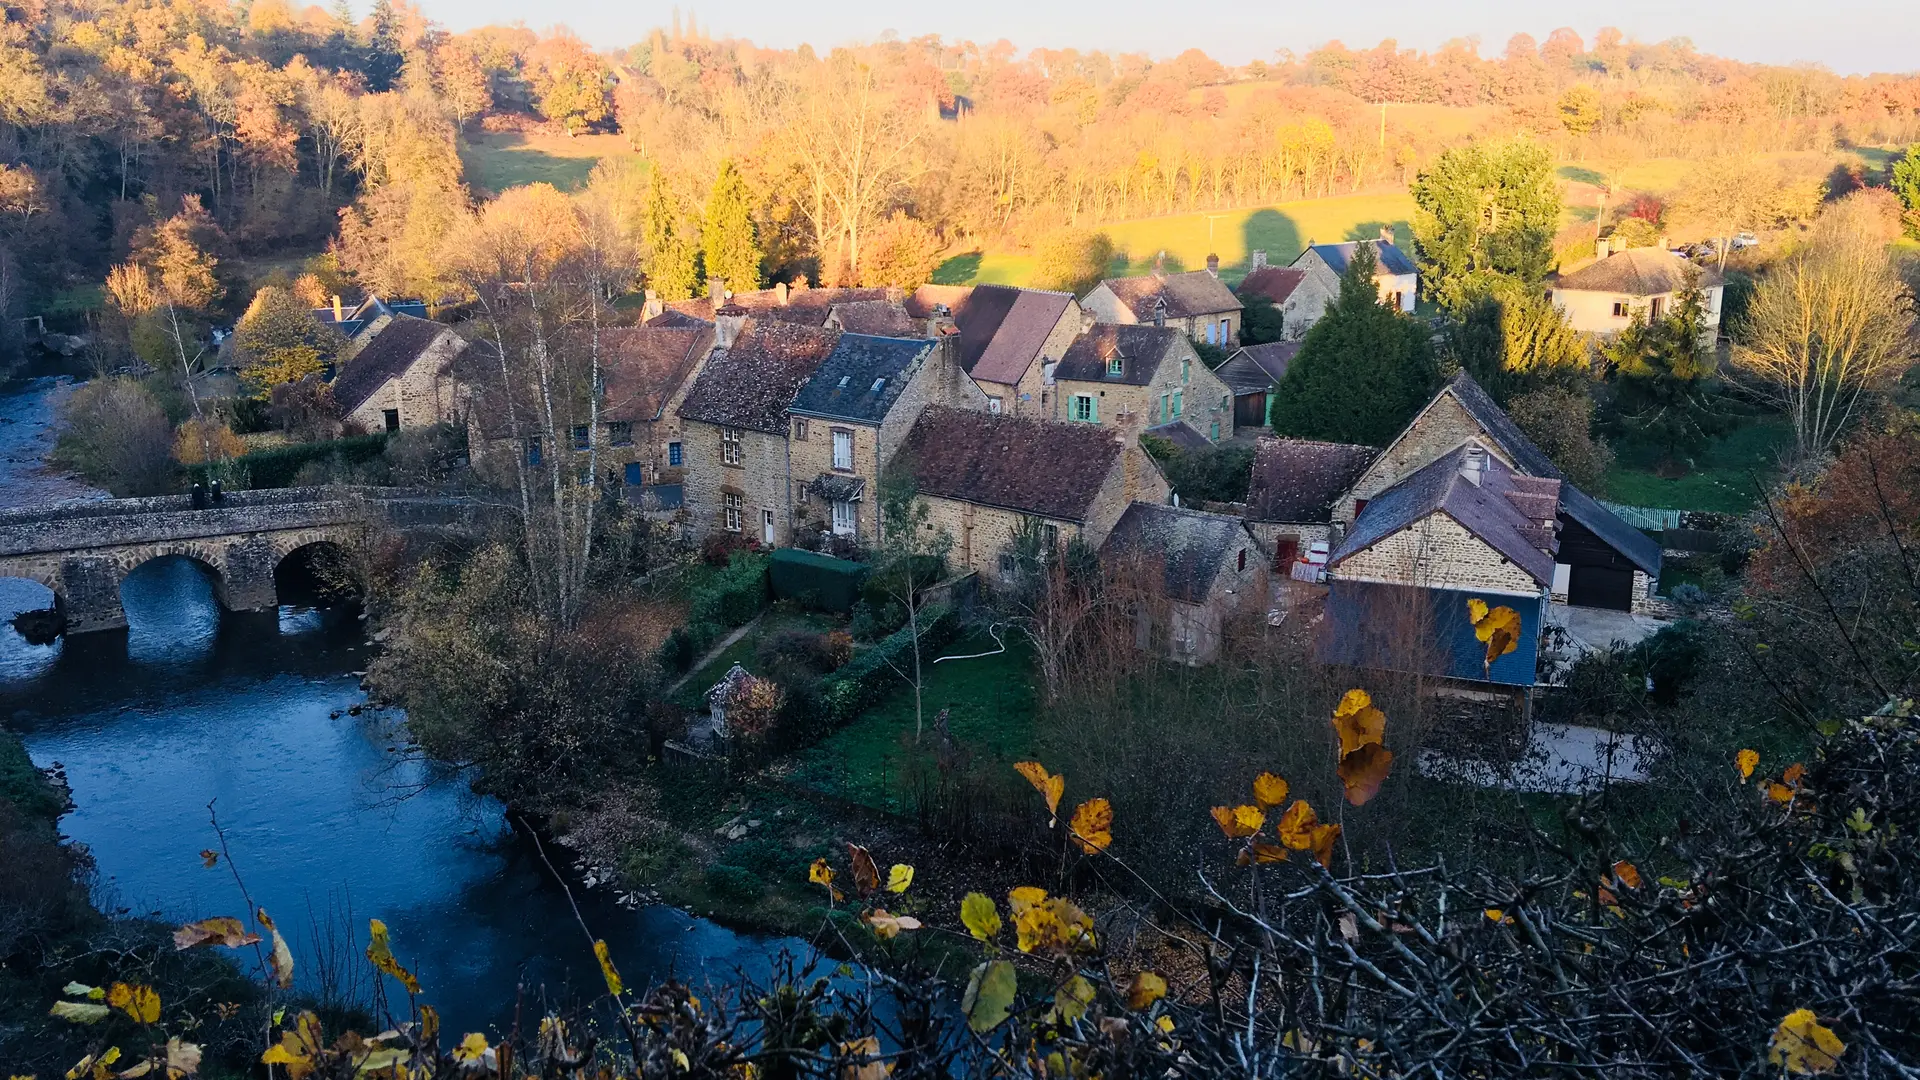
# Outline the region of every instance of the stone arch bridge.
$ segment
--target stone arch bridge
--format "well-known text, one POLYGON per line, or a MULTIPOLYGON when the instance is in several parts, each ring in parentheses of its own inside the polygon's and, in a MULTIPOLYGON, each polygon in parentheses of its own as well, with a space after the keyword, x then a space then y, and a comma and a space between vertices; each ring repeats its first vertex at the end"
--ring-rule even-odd
POLYGON ((174 555, 190 558, 209 571, 218 603, 230 612, 276 606, 275 570, 293 552, 318 542, 352 546, 370 529, 482 531, 507 511, 495 503, 399 489, 328 486, 229 493, 221 505, 195 510, 189 496, 118 499, 0 512, 0 576, 30 579, 50 588, 70 634, 123 628, 127 623, 119 592, 126 575, 152 559, 174 555))

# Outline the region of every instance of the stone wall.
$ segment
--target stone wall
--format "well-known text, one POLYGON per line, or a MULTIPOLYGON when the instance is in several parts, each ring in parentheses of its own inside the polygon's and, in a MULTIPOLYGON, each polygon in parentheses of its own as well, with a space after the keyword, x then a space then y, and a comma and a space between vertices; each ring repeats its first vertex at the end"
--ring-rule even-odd
POLYGON ((1054 420, 1067 421, 1074 395, 1089 395, 1096 399, 1098 423, 1124 432, 1134 440, 1146 427, 1181 419, 1215 442, 1230 439, 1234 432, 1231 389, 1201 361, 1189 345, 1182 341, 1161 360, 1146 386, 1103 381, 1060 380, 1055 387, 1054 420), (1180 413, 1172 416, 1172 395, 1178 391, 1182 397, 1180 413))
POLYGON ((856 502, 856 541, 872 545, 879 536, 878 482, 880 467, 880 426, 797 416, 789 421, 793 437, 788 445, 791 463, 792 519, 799 527, 817 530, 832 527, 831 504, 807 491, 809 485, 825 473, 866 482, 863 497, 856 502), (832 454, 835 432, 846 432, 852 439, 851 468, 833 469, 832 454), (803 424, 807 431, 806 439, 798 437, 803 424))
POLYGON ((1393 534, 1340 562, 1330 573, 1333 578, 1449 589, 1469 589, 1538 597, 1546 587, 1445 514, 1435 512, 1409 528, 1393 534))
POLYGON ((685 503, 690 516, 689 531, 697 539, 725 528, 726 496, 738 496, 742 513, 739 532, 757 541, 766 542, 765 513, 773 513, 772 544, 786 547, 791 541, 788 440, 781 435, 740 429, 742 455, 740 465, 725 464, 722 459, 723 428, 700 420, 684 421, 685 503))
MULTIPOLYGON (((441 333, 404 372, 386 382, 345 418, 370 432, 385 431, 384 409, 398 410, 400 430, 410 430, 453 421, 457 415, 457 385, 450 368, 453 358, 467 346, 466 341, 448 329, 441 333)), ((357 340, 371 340, 371 334, 364 334, 357 340)))
POLYGON ((1486 439, 1480 426, 1450 394, 1443 394, 1434 400, 1369 468, 1350 490, 1334 507, 1334 520, 1342 526, 1350 526, 1355 517, 1354 500, 1368 500, 1419 469, 1458 447, 1468 439, 1477 437, 1482 445, 1509 467, 1514 466, 1491 439, 1486 439))

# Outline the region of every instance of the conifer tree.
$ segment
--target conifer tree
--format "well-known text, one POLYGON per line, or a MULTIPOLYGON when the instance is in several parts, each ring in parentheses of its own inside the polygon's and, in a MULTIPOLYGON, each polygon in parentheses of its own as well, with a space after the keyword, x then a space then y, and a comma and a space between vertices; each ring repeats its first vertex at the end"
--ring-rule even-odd
POLYGON ((656 171, 647 200, 644 224, 644 236, 650 257, 647 269, 648 286, 663 300, 683 300, 692 297, 698 284, 697 249, 684 234, 677 206, 664 178, 656 171))
POLYGON ((719 279, 729 290, 744 291, 760 288, 762 253, 758 244, 752 215, 751 196, 743 176, 729 158, 723 162, 706 206, 702 241, 705 271, 709 280, 719 279))

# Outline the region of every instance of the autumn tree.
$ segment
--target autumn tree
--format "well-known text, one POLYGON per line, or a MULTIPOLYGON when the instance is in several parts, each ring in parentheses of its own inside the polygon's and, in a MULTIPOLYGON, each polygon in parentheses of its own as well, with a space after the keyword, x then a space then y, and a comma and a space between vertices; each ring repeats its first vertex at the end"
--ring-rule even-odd
POLYGON ((356 165, 365 181, 356 203, 340 212, 340 228, 333 249, 341 268, 351 273, 363 288, 382 295, 439 300, 453 289, 438 255, 446 238, 458 228, 470 209, 451 122, 429 102, 394 94, 365 96, 360 102, 360 137, 356 145, 356 165))
POLYGON ((859 270, 858 283, 868 287, 892 286, 913 289, 927 282, 940 263, 942 243, 931 227, 897 210, 890 218, 871 232, 868 244, 868 253, 859 270))
POLYGON ((1596 433, 1597 404, 1589 387, 1583 382, 1542 385, 1513 398, 1506 408, 1517 425, 1571 481, 1591 494, 1604 494, 1606 474, 1615 459, 1611 449, 1596 433))
POLYGON ((243 376, 256 393, 266 393, 279 384, 298 382, 319 372, 337 357, 342 341, 337 331, 314 318, 309 306, 286 289, 271 285, 260 288, 235 328, 235 345, 243 361, 243 376))
POLYGON ((752 210, 751 194, 742 175, 732 160, 723 161, 706 205, 701 240, 705 274, 709 280, 720 280, 730 291, 748 291, 760 288, 762 253, 758 244, 752 210))
POLYGON ((1876 396, 1909 368, 1913 359, 1914 299, 1907 293, 1874 219, 1876 213, 1864 192, 1847 197, 1821 215, 1808 244, 1768 270, 1755 289, 1739 332, 1732 359, 1744 385, 1791 418, 1798 452, 1802 457, 1821 457, 1862 416, 1876 396))
POLYGON ((1426 400, 1438 375, 1427 329, 1410 317, 1380 302, 1373 278, 1376 263, 1370 246, 1359 245, 1343 276, 1338 298, 1308 332, 1276 392, 1272 410, 1273 429, 1280 435, 1385 447, 1426 400))
POLYGON ((1414 183, 1412 193, 1418 207, 1411 225, 1423 291, 1456 312, 1504 282, 1535 292, 1553 266, 1552 240, 1557 228, 1562 203, 1547 149, 1523 139, 1499 144, 1474 143, 1446 150, 1414 183))
POLYGON ((809 185, 803 206, 813 224, 824 276, 830 265, 843 264, 851 274, 860 274, 867 231, 887 207, 897 189, 915 170, 914 152, 925 133, 918 109, 883 87, 874 68, 846 53, 837 53, 815 71, 802 92, 803 117, 789 126, 790 144, 809 185))
POLYGON ((161 404, 140 380, 111 377, 93 380, 75 390, 61 406, 61 431, 53 456, 55 461, 76 471, 118 497, 136 497, 160 494, 173 489, 172 427, 161 404))
POLYGON ((568 33, 543 39, 532 56, 532 80, 541 113, 549 120, 560 123, 569 136, 606 119, 610 110, 608 87, 609 76, 604 64, 583 42, 568 33))
POLYGON ((1115 253, 1113 242, 1106 233, 1095 230, 1070 228, 1053 232, 1042 238, 1036 246, 1032 285, 1037 288, 1067 291, 1082 296, 1108 275, 1115 253))

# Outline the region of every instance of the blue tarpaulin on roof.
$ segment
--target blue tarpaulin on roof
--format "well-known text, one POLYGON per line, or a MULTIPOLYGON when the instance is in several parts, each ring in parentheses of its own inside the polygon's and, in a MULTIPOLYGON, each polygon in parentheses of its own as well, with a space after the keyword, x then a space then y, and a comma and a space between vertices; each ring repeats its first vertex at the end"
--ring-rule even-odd
POLYGON ((1514 686, 1533 686, 1536 680, 1540 631, 1545 599, 1460 590, 1335 580, 1330 585, 1321 651, 1324 662, 1358 668, 1420 672, 1436 676, 1514 686), (1522 630, 1516 649, 1485 667, 1485 645, 1478 640, 1468 612, 1468 601, 1478 598, 1492 607, 1507 605, 1520 615, 1522 630))

